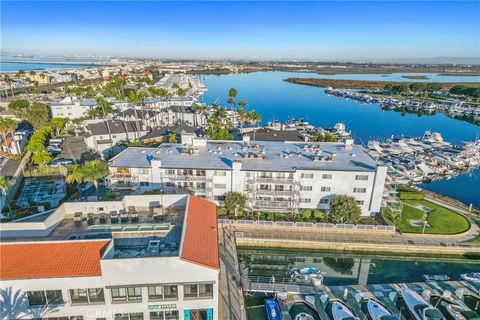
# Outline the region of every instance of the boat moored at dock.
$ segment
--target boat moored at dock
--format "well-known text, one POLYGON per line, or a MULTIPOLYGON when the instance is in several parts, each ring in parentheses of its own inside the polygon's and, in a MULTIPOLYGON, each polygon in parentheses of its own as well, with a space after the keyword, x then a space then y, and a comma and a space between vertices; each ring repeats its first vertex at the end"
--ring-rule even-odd
POLYGON ((436 308, 434 307, 421 296, 413 290, 405 288, 402 288, 401 293, 410 313, 415 320, 436 320, 445 319, 441 312, 436 308))

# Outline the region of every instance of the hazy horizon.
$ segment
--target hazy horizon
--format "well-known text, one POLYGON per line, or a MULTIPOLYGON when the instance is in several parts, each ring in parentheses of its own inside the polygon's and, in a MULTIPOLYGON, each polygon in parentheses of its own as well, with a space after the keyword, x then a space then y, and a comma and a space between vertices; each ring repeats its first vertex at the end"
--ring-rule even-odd
POLYGON ((480 63, 480 2, 449 2, 443 1, 409 2, 381 1, 373 2, 147 2, 61 2, 25 2, 1 1, 1 36, 2 52, 29 55, 60 56, 71 55, 83 56, 87 55, 161 59, 208 60, 297 61, 399 63, 480 63))

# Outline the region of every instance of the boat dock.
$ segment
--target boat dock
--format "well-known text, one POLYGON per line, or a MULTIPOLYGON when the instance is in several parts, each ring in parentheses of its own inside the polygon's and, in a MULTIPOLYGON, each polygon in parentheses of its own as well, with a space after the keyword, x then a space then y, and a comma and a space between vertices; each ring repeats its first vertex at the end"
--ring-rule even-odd
MULTIPOLYGON (((383 284, 352 285, 338 286, 316 285, 295 285, 286 281, 273 283, 270 277, 243 277, 242 282, 247 295, 262 292, 268 295, 277 297, 282 315, 285 320, 294 320, 297 309, 312 315, 314 319, 325 320, 333 319, 328 309, 333 301, 340 301, 349 307, 359 319, 369 319, 366 307, 366 301, 374 299, 378 301, 401 320, 413 320, 401 295, 402 288, 408 288, 422 295, 442 300, 446 291, 451 300, 468 307, 475 312, 480 313, 480 286, 464 281, 449 281, 383 284), (468 304, 465 297, 471 297, 476 302, 468 304), (259 282, 262 278, 264 283, 259 282)), ((261 319, 257 313, 264 311, 257 305, 253 317, 261 319)))

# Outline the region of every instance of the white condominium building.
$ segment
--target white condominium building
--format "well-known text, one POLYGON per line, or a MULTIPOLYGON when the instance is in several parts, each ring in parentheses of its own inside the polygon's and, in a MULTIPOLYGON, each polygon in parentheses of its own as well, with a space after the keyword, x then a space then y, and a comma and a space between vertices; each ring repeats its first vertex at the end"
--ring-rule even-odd
POLYGON ((216 208, 214 202, 188 195, 152 195, 148 196, 125 196, 122 201, 64 203, 57 210, 2 224, 2 242, 0 246, 1 271, 0 276, 0 303, 2 307, 2 319, 100 319, 205 320, 218 319, 218 288, 219 266, 216 208))
POLYGON ((85 99, 80 101, 76 98, 70 97, 65 97, 64 99, 57 101, 52 102, 51 107, 51 112, 52 118, 59 118, 76 119, 81 118, 88 117, 88 112, 92 109, 97 107, 97 103, 95 99, 85 99))
POLYGON ((110 175, 107 180, 111 189, 132 189, 140 193, 149 189, 161 189, 165 193, 176 193, 187 192, 221 203, 229 192, 241 192, 248 197, 250 207, 259 211, 271 211, 294 212, 302 208, 316 208, 328 210, 331 198, 339 193, 354 196, 364 215, 371 215, 380 211, 387 169, 368 155, 362 146, 355 145, 350 141, 343 143, 317 143, 266 141, 250 142, 248 136, 242 141, 209 141, 186 134, 182 138, 182 144, 163 144, 157 148, 128 148, 109 161, 110 175))

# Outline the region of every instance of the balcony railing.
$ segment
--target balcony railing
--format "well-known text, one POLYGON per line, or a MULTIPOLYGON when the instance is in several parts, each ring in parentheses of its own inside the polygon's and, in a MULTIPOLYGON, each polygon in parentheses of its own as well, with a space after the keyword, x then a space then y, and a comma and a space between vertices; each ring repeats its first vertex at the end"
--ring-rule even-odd
POLYGON ((116 182, 112 182, 108 183, 108 187, 113 190, 133 190, 139 187, 139 183, 138 182, 128 181, 120 181, 116 182))
POLYGON ((254 183, 265 183, 284 184, 294 184, 295 182, 294 178, 286 177, 247 177, 247 182, 254 183))
POLYGON ((190 181, 204 181, 211 180, 211 178, 204 175, 200 175, 180 174, 164 174, 163 173, 162 178, 167 178, 171 180, 190 181))
POLYGON ((290 196, 292 197, 299 194, 299 190, 282 190, 284 191, 276 190, 247 190, 248 194, 252 196, 263 196, 261 195, 270 196, 290 196))

